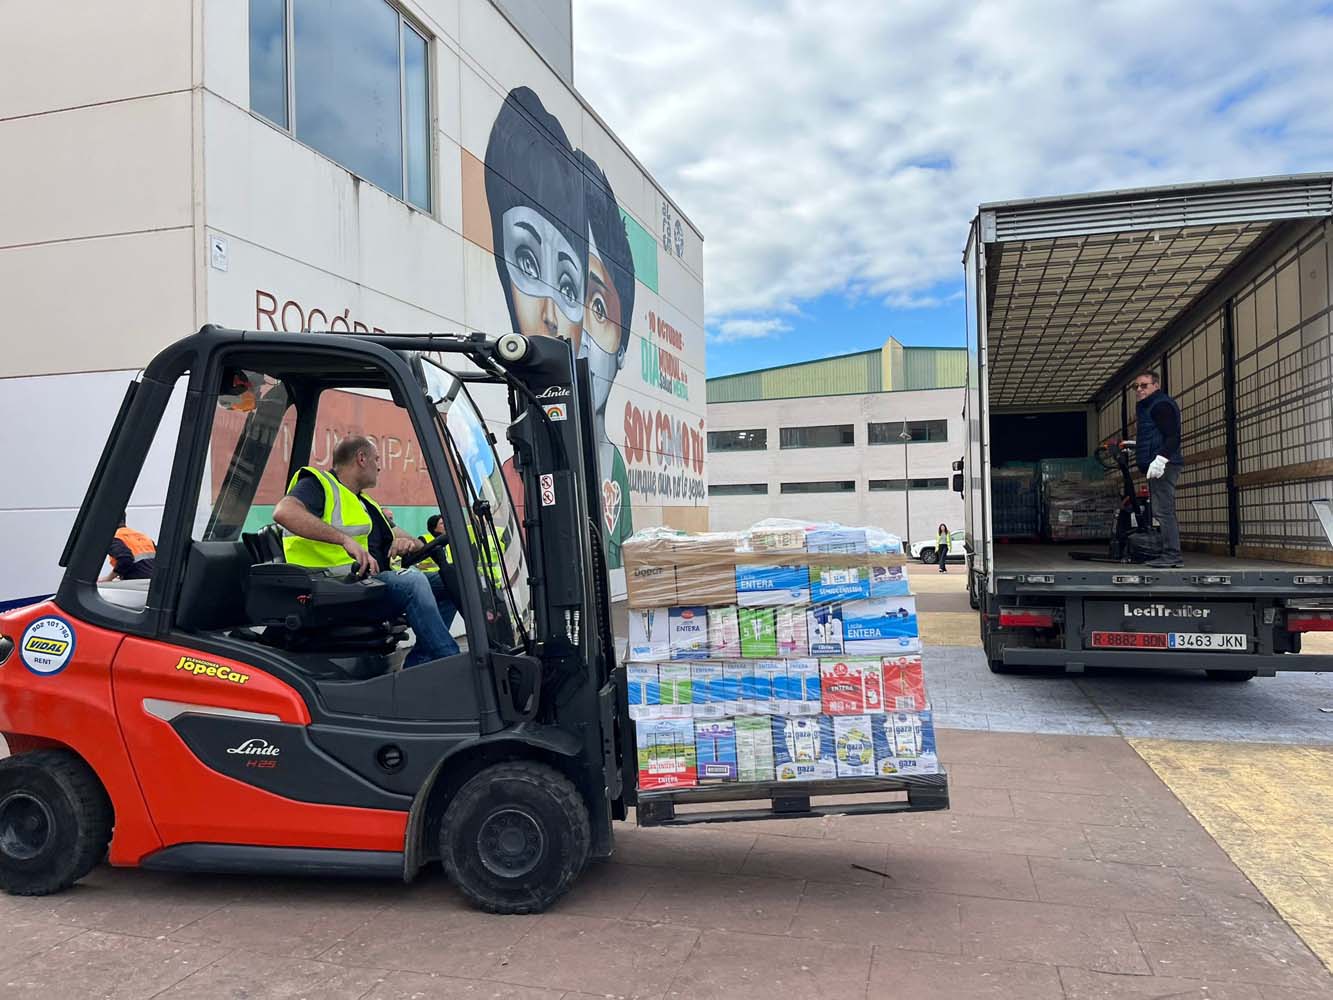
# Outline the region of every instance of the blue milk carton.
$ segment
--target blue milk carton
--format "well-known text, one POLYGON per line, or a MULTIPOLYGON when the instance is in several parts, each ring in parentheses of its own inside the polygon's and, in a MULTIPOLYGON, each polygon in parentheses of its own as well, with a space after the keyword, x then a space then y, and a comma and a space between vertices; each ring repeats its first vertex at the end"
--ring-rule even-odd
POLYGON ((812 605, 807 612, 807 629, 810 657, 833 656, 841 656, 844 652, 844 624, 842 607, 837 604, 812 605))
POLYGON ((724 715, 731 716, 751 714, 751 701, 754 691, 753 664, 749 661, 740 660, 727 662, 722 665, 722 702, 724 715))
POLYGON ((831 720, 827 716, 787 717, 772 717, 773 746, 776 780, 791 781, 828 779, 836 777, 836 748, 831 720))
POLYGON ((691 678, 691 693, 694 718, 699 719, 721 718, 725 715, 722 698, 722 684, 723 664, 719 662, 694 662, 690 664, 691 678))
POLYGON ((919 636, 915 597, 873 598, 862 601, 848 602, 842 605, 844 650, 846 656, 873 656, 898 655, 919 649, 919 636))
POLYGON ((806 549, 810 552, 855 554, 866 553, 868 549, 867 533, 864 528, 840 528, 817 529, 806 533, 806 549))
POLYGON ((630 609, 628 613, 628 626, 629 638, 627 659, 631 661, 658 662, 670 658, 669 629, 669 617, 667 608, 649 608, 645 609, 630 609))
POLYGON ((882 776, 939 773, 939 766, 931 711, 921 712, 898 712, 872 717, 877 773, 882 776))
POLYGON ((729 718, 695 721, 695 732, 698 780, 700 784, 717 783, 738 780, 737 736, 735 721, 729 718))
POLYGON ((802 658, 786 661, 787 685, 787 707, 782 714, 791 716, 821 715, 822 696, 819 660, 802 658))
POLYGON ((655 710, 660 704, 660 688, 658 676, 658 667, 656 663, 627 663, 626 668, 626 675, 628 710, 630 718, 636 720, 652 718, 657 714, 655 710))
POLYGON ((868 567, 862 566, 850 567, 831 567, 811 566, 809 571, 811 600, 815 603, 864 599, 870 597, 870 577, 868 567))
POLYGON ((905 596, 910 594, 910 585, 904 567, 900 566, 872 565, 868 567, 870 577, 869 584, 869 597, 905 596))
POLYGON ((786 702, 787 670, 785 660, 759 660, 754 663, 755 685, 755 701, 752 707, 754 714, 767 715, 775 715, 784 714, 784 706, 786 702))
POLYGON ((867 715, 834 716, 833 721, 835 740, 836 770, 838 778, 851 777, 872 777, 876 775, 876 766, 873 741, 872 717, 867 715))
POLYGON ((683 606, 669 608, 669 625, 670 659, 675 660, 704 659, 708 657, 708 639, 707 608, 700 606, 683 606))
POLYGON ((807 603, 811 600, 809 570, 805 565, 749 565, 741 564, 736 566, 736 585, 738 606, 745 607, 776 606, 787 604, 807 603))

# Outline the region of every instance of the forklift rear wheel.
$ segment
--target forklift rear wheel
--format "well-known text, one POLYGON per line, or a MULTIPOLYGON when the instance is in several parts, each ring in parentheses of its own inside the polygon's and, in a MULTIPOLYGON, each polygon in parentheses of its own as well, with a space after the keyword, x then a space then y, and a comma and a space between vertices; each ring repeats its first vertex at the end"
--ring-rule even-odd
POLYGON ((588 861, 591 835, 587 808, 577 789, 565 776, 548 766, 528 760, 493 764, 470 779, 453 798, 443 817, 440 848, 445 871, 470 902, 489 913, 522 914, 543 912, 568 889, 588 861))
POLYGON ((112 806, 102 785, 90 767, 72 751, 43 748, 0 760, 0 888, 13 895, 46 895, 67 889, 89 872, 106 855, 113 824, 112 806))
POLYGON ((1252 679, 1256 676, 1256 672, 1252 671, 1211 669, 1205 671, 1207 678, 1214 681, 1235 682, 1246 682, 1252 679))

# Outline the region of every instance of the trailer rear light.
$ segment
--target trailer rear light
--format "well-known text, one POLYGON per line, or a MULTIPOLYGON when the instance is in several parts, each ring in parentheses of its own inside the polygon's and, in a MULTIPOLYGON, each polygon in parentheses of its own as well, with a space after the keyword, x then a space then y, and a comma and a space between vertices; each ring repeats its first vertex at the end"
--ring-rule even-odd
POLYGON ((1294 614, 1288 613, 1286 628, 1290 632, 1312 632, 1333 631, 1333 612, 1319 612, 1301 611, 1294 614))
POLYGON ((1001 608, 999 615, 999 625, 1004 628, 1054 628, 1055 620, 1054 612, 1050 610, 1023 608, 1001 608))

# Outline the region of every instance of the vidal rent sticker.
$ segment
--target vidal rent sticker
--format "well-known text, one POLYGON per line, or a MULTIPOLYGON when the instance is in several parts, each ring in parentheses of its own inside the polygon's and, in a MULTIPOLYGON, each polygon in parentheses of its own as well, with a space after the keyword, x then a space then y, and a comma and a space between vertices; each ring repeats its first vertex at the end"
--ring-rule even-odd
POLYGON ((59 617, 47 616, 34 620, 25 630, 20 641, 20 653, 23 664, 33 673, 46 676, 53 675, 64 669, 74 652, 76 643, 75 633, 69 622, 59 617))

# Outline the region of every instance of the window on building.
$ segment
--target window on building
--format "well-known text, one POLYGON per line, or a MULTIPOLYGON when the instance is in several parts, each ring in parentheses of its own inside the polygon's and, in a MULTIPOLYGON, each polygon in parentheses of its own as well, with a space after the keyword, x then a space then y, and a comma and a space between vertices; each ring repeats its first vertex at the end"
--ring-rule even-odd
POLYGON ((780 484, 780 493, 785 494, 834 493, 856 492, 856 481, 810 481, 808 482, 786 482, 780 484))
MULTIPOLYGON (((911 490, 945 490, 949 488, 949 482, 947 478, 911 478, 910 483, 911 490)), ((902 479, 871 479, 868 488, 872 491, 905 491, 908 480, 902 479)))
POLYGON ((891 444, 902 444, 905 431, 911 443, 934 443, 947 441, 947 419, 934 420, 872 422, 868 424, 868 440, 870 445, 891 444))
POLYGON ((708 432, 708 450, 713 451, 742 451, 767 450, 767 429, 751 429, 749 430, 728 430, 708 432))
POLYGON ((854 426, 850 424, 839 424, 780 428, 780 448, 785 449, 850 446, 855 443, 854 436, 854 426))
POLYGON ((387 0, 250 0, 250 73, 251 109, 380 188, 429 212, 431 207, 428 42, 387 0))
POLYGON ((769 491, 767 483, 751 483, 747 484, 709 484, 709 496, 736 496, 767 495, 769 491))

